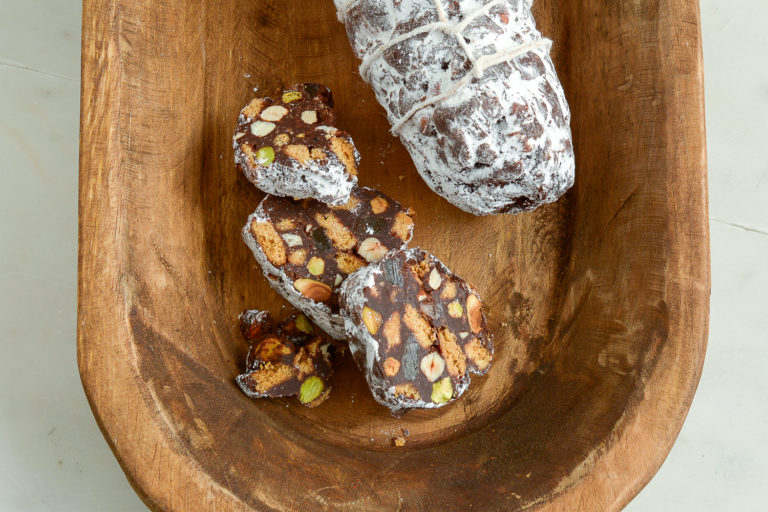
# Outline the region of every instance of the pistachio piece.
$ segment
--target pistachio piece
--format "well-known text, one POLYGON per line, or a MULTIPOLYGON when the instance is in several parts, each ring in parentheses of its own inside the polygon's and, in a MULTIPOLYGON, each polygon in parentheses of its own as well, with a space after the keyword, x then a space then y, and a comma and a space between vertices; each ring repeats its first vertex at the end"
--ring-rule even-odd
POLYGON ((262 137, 270 133, 274 130, 276 126, 274 123, 262 121, 255 121, 250 127, 251 133, 255 136, 262 137))
POLYGON ((342 283, 343 279, 343 277, 339 274, 337 272, 335 279, 334 286, 338 286, 342 283))
POLYGON ((317 399, 321 395, 325 388, 325 385, 322 379, 318 376, 311 376, 302 383, 299 393, 299 399, 303 404, 307 404, 317 399))
POLYGON ((422 358, 420 364, 420 368, 423 374, 427 377, 430 382, 434 382, 441 376, 445 369, 445 362, 438 352, 431 352, 422 358))
POLYGON ((276 122, 281 120, 288 113, 288 109, 282 106, 276 105, 268 107, 261 112, 260 116, 263 120, 268 121, 276 122))
POLYGON ((374 263, 380 261, 386 254, 388 250, 377 238, 371 237, 362 241, 357 252, 370 263, 374 263))
POLYGON ((396 359, 392 357, 388 357, 382 365, 385 375, 390 377, 394 376, 399 372, 400 366, 400 362, 396 359))
POLYGON ((437 290, 440 286, 442 282, 442 278, 436 268, 433 268, 429 275, 428 282, 429 286, 434 290, 437 290))
POLYGON ((274 161, 275 157, 275 153, 273 147, 261 147, 256 153, 256 160, 257 164, 264 166, 269 166, 274 161))
POLYGON ((281 235, 287 246, 290 247, 302 246, 303 244, 301 237, 299 235, 288 233, 286 233, 281 235))
POLYGON ((243 132, 239 132, 235 135, 234 140, 236 141, 245 136, 245 133, 243 132))
POLYGON ((302 93, 297 91, 287 91, 283 93, 282 98, 283 103, 290 103, 297 100, 301 99, 302 95, 302 93))
POLYGON ((449 402, 453 396, 453 390, 450 378, 446 377, 441 380, 433 384, 433 388, 431 398, 434 403, 441 404, 449 402))
POLYGON ((364 323, 368 330, 371 335, 375 335, 378 331, 380 327, 382 322, 382 318, 380 314, 376 311, 372 309, 365 305, 362 312, 362 318, 364 323))
POLYGON ((482 318, 481 303, 479 299, 476 295, 472 294, 467 299, 468 318, 470 327, 473 332, 477 333, 481 330, 482 324, 482 318))
POLYGON ((312 326, 307 317, 302 314, 298 314, 295 321, 296 328, 305 333, 310 335, 314 334, 314 330, 312 326))
POLYGON ((460 332, 459 335, 459 337, 463 340, 467 338, 469 334, 468 332, 460 332))
POLYGON ((458 301, 453 301, 448 306, 448 311, 449 315, 453 318, 461 318, 463 314, 463 309, 461 305, 458 301))
POLYGON ((319 276, 323 274, 325 267, 325 262, 321 258, 314 256, 308 261, 307 267, 310 273, 316 276, 319 276))
POLYGON ((302 278, 296 280, 294 283, 294 287, 305 297, 318 302, 323 302, 331 298, 332 294, 331 288, 323 283, 310 279, 302 278))
POLYGON ((314 124, 318 122, 317 112, 313 110, 309 111, 306 111, 302 112, 301 117, 302 121, 307 124, 314 124))

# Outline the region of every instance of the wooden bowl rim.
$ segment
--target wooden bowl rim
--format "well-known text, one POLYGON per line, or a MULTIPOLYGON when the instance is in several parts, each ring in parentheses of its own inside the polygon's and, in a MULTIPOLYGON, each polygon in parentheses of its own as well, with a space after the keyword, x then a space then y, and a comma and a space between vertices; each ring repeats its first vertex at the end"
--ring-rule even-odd
MULTIPOLYGON (((250 506, 215 481, 211 482, 175 435, 166 418, 158 416, 152 400, 152 391, 140 381, 136 367, 126 368, 126 373, 135 379, 135 395, 129 399, 102 393, 97 385, 101 376, 90 372, 87 360, 119 343, 131 344, 130 329, 124 329, 127 311, 114 311, 110 320, 112 327, 109 332, 91 328, 92 297, 82 293, 86 283, 99 278, 83 272, 85 266, 104 264, 110 256, 108 243, 114 235, 104 231, 108 218, 100 225, 89 224, 100 214, 117 215, 116 210, 106 207, 93 195, 108 187, 93 159, 81 158, 95 147, 104 155, 115 149, 107 143, 95 143, 89 130, 100 123, 100 113, 119 107, 119 97, 89 98, 97 90, 119 86, 120 75, 115 68, 110 77, 98 67, 103 64, 94 50, 95 40, 105 36, 111 27, 86 18, 89 9, 84 8, 83 39, 83 86, 81 121, 80 166, 78 317, 78 362, 85 392, 98 425, 131 484, 144 502, 153 510, 169 510, 168 485, 178 489, 190 489, 191 500, 211 500, 228 509, 251 510, 250 506), (129 401, 138 407, 128 412, 151 431, 157 443, 152 446, 152 456, 125 448, 132 433, 113 428, 103 420, 118 411, 129 401), (173 477, 158 475, 149 470, 137 471, 143 465, 157 465, 161 460, 175 469, 173 477), (84 240, 99 239, 104 253, 84 252, 84 240)), ((684 64, 697 70, 695 83, 686 83, 687 90, 695 92, 676 106, 680 111, 697 118, 701 127, 697 140, 690 141, 678 158, 680 165, 670 169, 670 180, 677 178, 689 184, 692 190, 703 197, 703 210, 696 212, 696 233, 705 233, 706 239, 690 249, 697 256, 690 259, 688 266, 669 273, 681 296, 695 299, 681 312, 688 327, 688 338, 673 340, 684 348, 679 372, 673 377, 678 384, 673 390, 677 414, 650 428, 647 424, 658 398, 671 391, 653 386, 630 416, 622 418, 623 428, 615 428, 608 449, 592 455, 545 501, 534 504, 534 508, 589 510, 591 496, 608 496, 609 509, 615 510, 624 506, 650 481, 668 454, 683 424, 701 375, 708 333, 710 280, 709 227, 706 208, 707 180, 704 123, 703 67, 700 43, 695 60, 684 64), (626 461, 637 455, 637 446, 643 446, 643 458, 632 471, 616 471, 627 466, 626 461)), ((675 7, 690 19, 700 20, 697 2, 674 0, 675 7)), ((662 65, 673 71, 683 56, 666 54, 662 65)), ((689 229, 688 218, 670 218, 671 229, 689 229)), ((671 22, 659 42, 670 46, 674 31, 671 22)), ((662 365, 651 371, 669 373, 669 369, 662 365)), ((269 507, 269 497, 260 496, 262 503, 269 507)), ((678 245, 671 244, 671 251, 682 251, 678 245)))

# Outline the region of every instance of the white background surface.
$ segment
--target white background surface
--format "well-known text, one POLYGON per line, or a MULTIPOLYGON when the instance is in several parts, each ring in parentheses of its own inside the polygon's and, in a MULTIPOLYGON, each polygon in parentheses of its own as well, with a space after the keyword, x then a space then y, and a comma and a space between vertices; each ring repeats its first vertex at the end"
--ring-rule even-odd
MULTIPOLYGON (((124 477, 95 424, 82 391, 76 367, 75 329, 76 319, 77 203, 81 7, 73 0, 0 0, 0 283, 0 511, 146 511, 124 477)), ((712 280, 711 329, 703 376, 687 421, 676 444, 660 472, 628 507, 627 511, 764 511, 768 482, 768 238, 768 33, 768 0, 705 0, 701 2, 704 37, 711 208, 712 280)))

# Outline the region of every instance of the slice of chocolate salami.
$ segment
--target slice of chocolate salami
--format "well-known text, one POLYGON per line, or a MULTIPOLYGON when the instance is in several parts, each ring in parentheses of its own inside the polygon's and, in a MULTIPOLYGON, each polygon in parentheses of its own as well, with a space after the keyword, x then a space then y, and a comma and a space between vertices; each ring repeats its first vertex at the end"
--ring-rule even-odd
POLYGON ((235 161, 248 179, 259 189, 273 195, 301 198, 314 198, 333 205, 344 204, 357 181, 357 166, 360 156, 350 135, 337 129, 335 125, 332 94, 326 86, 312 83, 295 84, 276 99, 268 97, 254 99, 241 111, 233 141, 235 161))
POLYGON ((348 202, 342 206, 334 207, 309 199, 299 201, 271 196, 266 196, 243 229, 243 237, 261 266, 271 286, 292 304, 306 314, 321 328, 337 340, 346 338, 343 319, 339 312, 338 289, 348 275, 369 263, 379 261, 389 250, 404 248, 412 237, 414 212, 379 191, 368 188, 354 188, 348 202))
POLYGON ((419 249, 391 251, 380 262, 358 270, 345 281, 341 290, 341 302, 352 355, 365 375, 375 399, 395 414, 404 409, 440 407, 458 398, 467 388, 470 382, 469 373, 483 374, 489 369, 494 351, 491 334, 487 328, 482 302, 472 286, 454 274, 434 256, 419 249))
POLYGON ((321 335, 303 314, 290 316, 274 328, 268 312, 252 310, 241 315, 241 329, 244 335, 252 344, 247 357, 245 373, 236 377, 236 382, 245 394, 254 398, 271 398, 297 396, 300 402, 307 407, 315 407, 327 399, 331 390, 329 380, 332 374, 331 358, 333 350, 333 344, 321 335))

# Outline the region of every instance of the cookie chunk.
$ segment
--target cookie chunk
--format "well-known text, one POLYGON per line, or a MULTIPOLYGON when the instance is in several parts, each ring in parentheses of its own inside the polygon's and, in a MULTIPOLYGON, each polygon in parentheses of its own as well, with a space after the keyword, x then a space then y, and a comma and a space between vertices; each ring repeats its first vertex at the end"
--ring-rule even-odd
POLYGON ((467 388, 470 382, 469 373, 484 374, 490 367, 494 349, 491 334, 487 328, 482 302, 474 288, 452 272, 433 255, 418 249, 391 251, 379 262, 357 271, 344 282, 341 291, 341 304, 352 355, 363 372, 375 399, 394 413, 404 409, 440 407, 458 398, 467 388))
POLYGON ((574 183, 575 162, 570 127, 570 110, 550 56, 550 42, 537 30, 529 0, 471 0, 434 2, 430 0, 335 0, 354 52, 362 61, 360 75, 371 85, 392 126, 392 132, 399 137, 426 183, 437 193, 465 211, 478 215, 524 212, 559 199, 574 183))
POLYGON ((379 261, 389 250, 404 248, 412 237, 414 212, 379 191, 368 188, 354 188, 346 205, 334 207, 309 199, 299 201, 267 195, 243 229, 243 238, 252 251, 273 288, 335 339, 345 339, 344 322, 339 312, 338 289, 349 274, 370 263, 379 261))
POLYGON ((236 377, 236 382, 245 394, 254 398, 270 398, 296 396, 302 404, 308 407, 315 407, 327 399, 331 390, 329 379, 332 374, 331 357, 334 346, 318 332, 305 316, 301 314, 291 316, 273 328, 271 318, 268 312, 250 310, 241 315, 241 329, 246 339, 253 342, 247 357, 245 373, 236 377))
POLYGON ((351 137, 335 127, 332 93, 326 86, 312 83, 295 84, 282 93, 280 97, 275 99, 268 97, 254 99, 241 111, 233 141, 236 162, 245 175, 256 187, 269 194, 299 198, 314 198, 329 204, 340 205, 348 201, 350 192, 357 182, 357 166, 360 157, 351 137))

